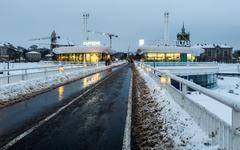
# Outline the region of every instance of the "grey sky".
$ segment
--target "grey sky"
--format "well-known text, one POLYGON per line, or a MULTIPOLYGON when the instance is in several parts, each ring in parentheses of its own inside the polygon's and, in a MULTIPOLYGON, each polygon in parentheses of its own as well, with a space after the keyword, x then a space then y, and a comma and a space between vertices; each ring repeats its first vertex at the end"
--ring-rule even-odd
MULTIPOLYGON (((172 40, 176 40, 176 35, 180 30, 183 22, 185 22, 186 30, 191 33, 191 38, 193 43, 226 43, 234 46, 234 49, 240 49, 240 21, 239 17, 240 11, 239 7, 240 5, 240 0, 118 0, 120 1, 112 0, 33 0, 0 0, 0 17, 1 21, 0 26, 0 42, 7 41, 19 45, 28 46, 35 43, 28 42, 28 39, 48 36, 54 28, 63 39, 68 39, 72 41, 76 44, 80 44, 83 40, 82 19, 82 12, 89 12, 90 16, 88 28, 98 31, 111 32, 121 35, 118 39, 114 39, 113 44, 113 48, 119 50, 125 51, 130 43, 133 51, 137 46, 139 38, 152 39, 163 39, 163 15, 164 11, 170 11, 170 36, 172 40)), ((100 40, 104 43, 108 44, 107 38, 99 35, 91 35, 89 40, 100 40)), ((42 41, 39 43, 48 43, 48 41, 42 41)))

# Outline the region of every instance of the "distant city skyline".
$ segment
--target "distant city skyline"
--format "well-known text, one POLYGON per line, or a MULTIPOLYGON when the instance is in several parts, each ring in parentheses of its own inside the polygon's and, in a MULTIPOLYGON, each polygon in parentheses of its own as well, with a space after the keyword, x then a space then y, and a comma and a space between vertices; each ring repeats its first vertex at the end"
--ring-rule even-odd
MULTIPOLYGON (((135 0, 123 0, 119 1, 105 0, 100 1, 94 0, 82 1, 84 0, 41 0, 37 1, 31 0, 26 0, 22 1, 16 0, 0 0, 1 7, 0 12, 1 23, 0 28, 0 42, 9 42, 17 45, 28 47, 33 44, 42 43, 40 46, 47 47, 48 40, 33 42, 28 41, 29 39, 49 36, 53 30, 64 40, 73 42, 77 45, 80 45, 84 39, 82 14, 86 12, 90 14, 88 21, 88 29, 98 31, 114 33, 119 35, 119 38, 113 38, 113 49, 126 52, 130 44, 131 51, 135 51, 138 45, 138 40, 142 38, 156 40, 163 39, 164 21, 163 13, 167 10, 170 14, 170 40, 176 40, 177 33, 181 31, 183 21, 185 25, 186 31, 190 33, 192 44, 205 43, 227 44, 233 46, 235 50, 240 48, 240 21, 237 17, 237 14, 240 14, 240 1, 234 0, 203 0, 199 1, 185 0, 145 0, 141 1, 135 0)), ((89 40, 99 40, 107 45, 109 44, 108 38, 104 36, 99 35, 89 34, 89 40)))

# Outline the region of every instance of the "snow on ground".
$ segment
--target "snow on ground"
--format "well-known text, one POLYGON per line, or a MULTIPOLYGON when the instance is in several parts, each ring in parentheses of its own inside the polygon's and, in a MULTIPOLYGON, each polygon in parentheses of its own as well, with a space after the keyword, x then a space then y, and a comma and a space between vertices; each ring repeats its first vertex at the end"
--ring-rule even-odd
POLYGON ((192 100, 198 103, 203 106, 209 111, 213 113, 230 125, 232 124, 231 121, 232 123, 231 113, 232 109, 229 107, 219 102, 218 102, 211 98, 202 94, 200 94, 197 92, 191 92, 193 93, 187 96, 191 98, 191 100, 192 100))
POLYGON ((207 146, 210 141, 210 140, 204 132, 200 129, 187 112, 184 111, 173 99, 167 91, 158 84, 147 74, 139 67, 137 68, 144 79, 146 81, 147 85, 151 91, 152 97, 153 97, 158 101, 160 106, 163 106, 159 117, 163 116, 165 120, 165 125, 168 130, 167 131, 169 135, 174 140, 176 149, 218 149, 215 147, 207 146), (185 144, 184 148, 183 144, 185 144))
POLYGON ((53 75, 45 77, 30 80, 18 82, 19 83, 15 83, 4 85, 0 85, 0 101, 4 102, 15 99, 20 99, 24 96, 44 90, 49 89, 47 88, 55 87, 58 85, 60 85, 79 78, 88 74, 89 74, 115 66, 125 63, 123 60, 119 62, 114 63, 110 66, 105 66, 91 67, 87 67, 83 69, 77 70, 73 72, 68 72, 60 73, 53 75))
MULTIPOLYGON (((230 125, 232 124, 232 109, 229 107, 221 103, 216 101, 209 97, 202 94, 200 94, 197 92, 192 92, 192 93, 188 95, 192 100, 200 104, 213 113, 222 119, 230 125)), ((240 100, 240 77, 225 77, 227 76, 222 77, 220 76, 218 80, 218 85, 216 88, 212 89, 210 89, 220 95, 224 95, 233 99, 240 100)))
POLYGON ((218 63, 219 68, 219 72, 222 73, 240 73, 240 64, 230 64, 222 63, 218 63))
MULTIPOLYGON (((192 100, 200 104, 210 111, 211 112, 215 114, 226 122, 230 125, 231 125, 232 121, 232 117, 231 113, 232 109, 229 107, 223 104, 216 101, 209 97, 204 95, 197 92, 193 92, 187 96, 192 99, 192 100)), ((240 77, 229 77, 223 76, 225 77, 220 76, 218 80, 218 86, 215 88, 210 90, 216 92, 216 94, 224 95, 233 99, 240 100, 240 77)), ((234 64, 218 63, 219 72, 222 73, 240 73, 240 64, 234 64)), ((182 67, 178 67, 176 68, 186 69, 187 67, 186 68, 182 67)), ((169 68, 165 67, 165 71, 169 68)))
POLYGON ((216 88, 212 89, 214 91, 232 98, 239 99, 240 101, 239 97, 240 99, 240 77, 235 77, 223 76, 219 76, 218 82, 218 86, 216 88))

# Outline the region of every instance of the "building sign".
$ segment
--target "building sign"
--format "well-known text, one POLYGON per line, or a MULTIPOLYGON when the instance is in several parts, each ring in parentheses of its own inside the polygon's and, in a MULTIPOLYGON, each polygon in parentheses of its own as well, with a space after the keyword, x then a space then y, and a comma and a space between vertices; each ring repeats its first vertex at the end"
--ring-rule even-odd
POLYGON ((99 41, 85 41, 84 43, 83 41, 83 46, 100 46, 101 44, 101 42, 99 41))
POLYGON ((140 39, 139 42, 139 47, 145 46, 144 45, 144 39, 140 39))

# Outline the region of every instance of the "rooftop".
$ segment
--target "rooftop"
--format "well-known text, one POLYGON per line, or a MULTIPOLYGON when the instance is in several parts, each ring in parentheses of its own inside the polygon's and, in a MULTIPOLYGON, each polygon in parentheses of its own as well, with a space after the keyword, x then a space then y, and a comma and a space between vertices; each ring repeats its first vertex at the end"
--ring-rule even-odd
POLYGON ((70 46, 66 47, 62 47, 56 48, 52 51, 56 54, 63 54, 78 53, 88 53, 92 52, 99 53, 112 53, 112 52, 109 47, 101 46, 70 46))
POLYGON ((201 48, 214 48, 218 46, 218 47, 223 48, 234 48, 232 46, 225 44, 197 44, 192 47, 201 48))

